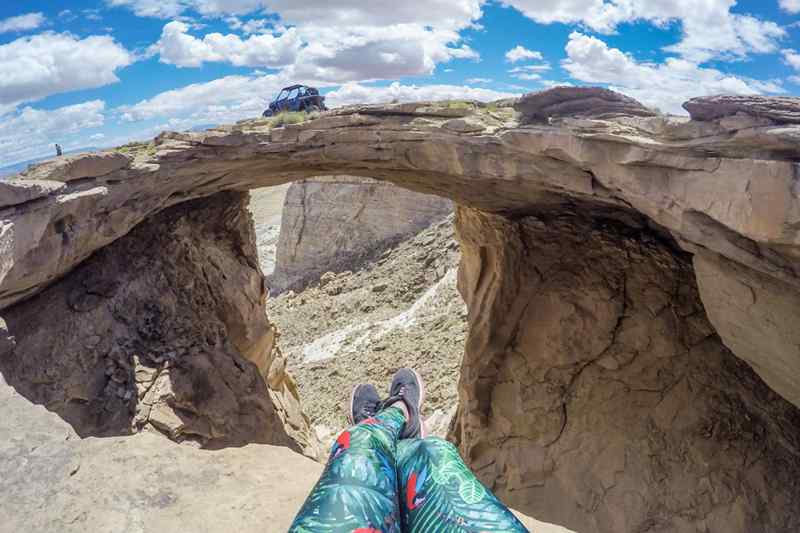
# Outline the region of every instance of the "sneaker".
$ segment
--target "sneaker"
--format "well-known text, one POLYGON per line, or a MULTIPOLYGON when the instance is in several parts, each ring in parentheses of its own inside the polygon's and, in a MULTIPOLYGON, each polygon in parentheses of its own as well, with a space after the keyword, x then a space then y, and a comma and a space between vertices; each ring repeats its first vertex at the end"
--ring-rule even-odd
POLYGON ((402 368, 395 373, 390 387, 389 398, 383 402, 383 408, 388 407, 399 401, 403 401, 407 408, 409 416, 400 435, 400 439, 419 438, 425 438, 425 432, 421 417, 421 410, 425 397, 424 382, 416 371, 408 368, 402 368))
POLYGON ((376 415, 380 408, 381 400, 377 390, 372 384, 359 384, 354 387, 352 391, 350 401, 349 420, 353 425, 358 424, 363 421, 376 415))

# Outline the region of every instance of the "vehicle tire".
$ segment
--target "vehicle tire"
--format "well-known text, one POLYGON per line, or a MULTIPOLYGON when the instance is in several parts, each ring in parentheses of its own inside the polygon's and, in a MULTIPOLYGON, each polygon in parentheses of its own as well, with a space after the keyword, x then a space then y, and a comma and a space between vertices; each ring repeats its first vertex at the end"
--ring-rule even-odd
POLYGON ((262 113, 262 117, 263 117, 267 118, 272 116, 273 115, 272 110, 268 109, 262 113))
POLYGON ((316 105, 311 105, 306 107, 306 110, 308 113, 319 112, 321 111, 320 107, 316 105))

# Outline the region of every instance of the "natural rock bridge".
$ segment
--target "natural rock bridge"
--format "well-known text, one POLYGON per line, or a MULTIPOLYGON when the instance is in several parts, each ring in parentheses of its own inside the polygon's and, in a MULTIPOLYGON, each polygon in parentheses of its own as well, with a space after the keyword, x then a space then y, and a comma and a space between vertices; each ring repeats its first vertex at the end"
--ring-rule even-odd
POLYGON ((314 445, 262 308, 266 299, 241 194, 233 193, 323 174, 359 175, 390 181, 407 188, 452 198, 459 204, 456 223, 462 249, 459 288, 469 307, 470 333, 463 361, 458 418, 451 434, 481 478, 514 507, 580 531, 795 531, 800 523, 800 273, 799 105, 792 99, 715 97, 687 103, 695 120, 661 116, 609 90, 562 88, 496 104, 434 103, 350 107, 281 128, 259 119, 201 133, 163 133, 153 143, 116 152, 64 158, 41 165, 0 186, 0 314, 8 325, 0 341, 0 370, 21 393, 57 412, 86 435, 118 434, 150 423, 175 439, 193 438, 211 448, 253 441, 289 444, 307 450, 314 445))

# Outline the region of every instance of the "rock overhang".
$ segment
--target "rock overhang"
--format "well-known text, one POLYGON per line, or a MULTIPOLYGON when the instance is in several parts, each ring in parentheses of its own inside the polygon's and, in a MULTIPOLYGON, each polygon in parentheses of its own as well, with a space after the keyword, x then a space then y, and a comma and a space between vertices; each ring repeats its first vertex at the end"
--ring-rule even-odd
MULTIPOLYGON (((757 284, 800 303, 800 188, 796 161, 800 158, 800 126, 792 118, 800 106, 795 99, 777 99, 771 112, 769 99, 694 99, 689 108, 696 120, 660 115, 627 98, 604 90, 560 88, 494 104, 443 102, 357 106, 331 111, 299 124, 276 126, 272 120, 249 120, 203 132, 164 132, 153 141, 98 155, 74 156, 41 164, 2 185, 0 197, 0 309, 27 298, 147 218, 169 206, 226 190, 240 190, 273 185, 322 174, 347 174, 387 180, 410 189, 449 197, 460 204, 497 214, 518 215, 574 205, 637 215, 673 237, 681 248, 705 260, 703 272, 708 275, 708 264, 721 264, 720 277, 740 270, 724 267, 727 262, 742 268, 748 277, 764 276, 773 283, 757 284)), ((759 372, 781 394, 800 406, 800 391, 762 367, 759 372)), ((795 345, 778 343, 768 348, 800 374, 800 356, 795 345)), ((800 312, 781 317, 774 335, 800 327, 800 312)), ((725 299, 713 298, 712 322, 722 324, 729 315, 725 299)), ((736 354, 760 368, 758 356, 736 354)), ((753 284, 739 275, 735 283, 753 284)), ((743 346, 730 338, 729 346, 743 346)))

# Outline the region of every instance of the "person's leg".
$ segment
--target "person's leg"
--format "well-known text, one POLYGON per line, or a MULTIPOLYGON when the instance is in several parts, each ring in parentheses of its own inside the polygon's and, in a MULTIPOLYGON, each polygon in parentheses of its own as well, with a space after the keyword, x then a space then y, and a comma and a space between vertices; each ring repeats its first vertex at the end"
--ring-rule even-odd
POLYGON ((403 528, 404 533, 507 532, 512 533, 528 531, 522 523, 480 482, 463 462, 455 446, 442 439, 431 437, 424 439, 400 440, 397 446, 397 460, 403 528))
MULTIPOLYGON (((401 407, 392 407, 382 411, 373 417, 362 419, 352 416, 358 424, 340 434, 333 446, 326 468, 290 527, 289 533, 401 533, 397 488, 397 469, 395 456, 397 439, 406 421, 406 415, 401 407)), ((359 409, 351 406, 351 411, 359 409)))

